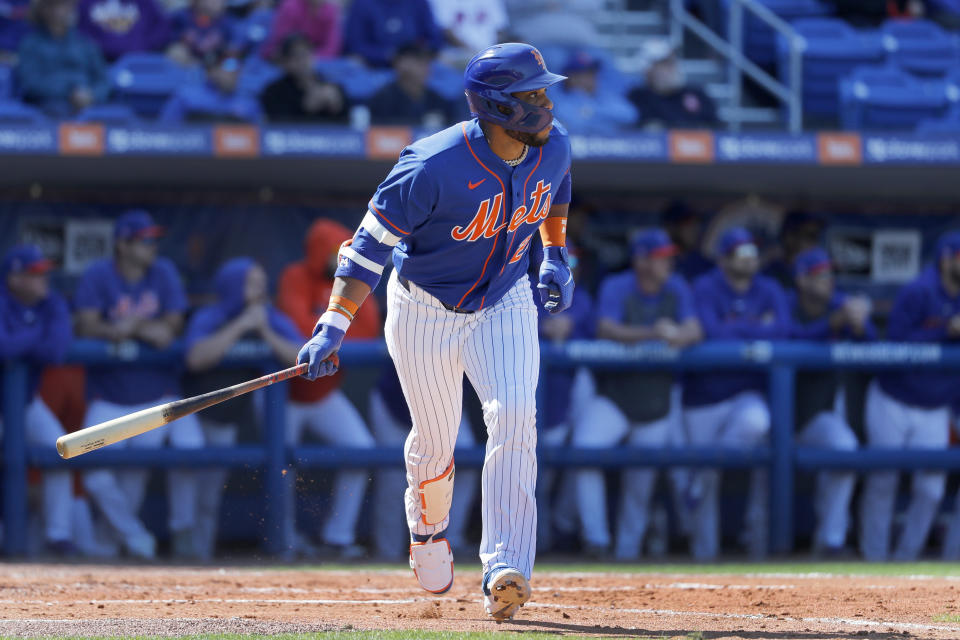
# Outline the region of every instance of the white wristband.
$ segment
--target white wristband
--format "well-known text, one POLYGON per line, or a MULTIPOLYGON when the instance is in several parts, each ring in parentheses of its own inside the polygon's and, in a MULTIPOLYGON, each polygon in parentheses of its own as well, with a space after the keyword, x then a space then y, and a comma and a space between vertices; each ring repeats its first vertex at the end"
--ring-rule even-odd
POLYGON ((350 325, 350 321, 347 317, 340 313, 335 311, 327 310, 320 317, 316 325, 325 324, 330 325, 346 333, 350 325))

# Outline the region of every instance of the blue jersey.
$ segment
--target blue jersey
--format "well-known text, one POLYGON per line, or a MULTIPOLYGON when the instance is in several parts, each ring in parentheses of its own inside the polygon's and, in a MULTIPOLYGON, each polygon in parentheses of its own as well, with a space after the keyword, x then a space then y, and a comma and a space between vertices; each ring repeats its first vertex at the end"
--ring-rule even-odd
MULTIPOLYGON (((956 338, 947 337, 947 327, 951 318, 960 312, 960 296, 950 297, 943 288, 938 271, 932 266, 928 266, 919 277, 899 290, 888 320, 887 337, 893 341, 922 342, 956 342, 956 338)), ((948 371, 932 371, 918 369, 886 372, 878 376, 879 385, 887 394, 905 404, 928 408, 948 406, 957 396, 960 383, 960 374, 948 371)))
POLYGON ((56 292, 31 307, 24 305, 14 298, 5 286, 0 285, 0 359, 23 358, 29 366, 27 399, 33 398, 39 385, 42 370, 45 365, 62 362, 72 339, 71 320, 68 307, 64 299, 56 292))
POLYGON ((477 120, 462 122, 404 148, 398 162, 369 202, 369 210, 351 244, 341 249, 338 276, 357 277, 375 286, 391 248, 394 265, 400 276, 410 280, 446 304, 468 310, 478 310, 496 303, 527 270, 529 243, 554 204, 567 204, 570 199, 570 145, 565 130, 556 122, 546 145, 530 148, 525 161, 513 168, 492 152, 477 120))
MULTIPOLYGON (((157 258, 139 282, 129 283, 118 272, 112 259, 97 260, 87 268, 77 286, 75 294, 75 306, 77 310, 97 310, 105 320, 112 322, 130 317, 145 319, 158 319, 169 313, 183 313, 187 307, 186 296, 175 267, 167 258, 157 258)), ((87 393, 90 398, 101 399, 118 404, 142 404, 162 397, 179 393, 179 369, 166 365, 100 365, 88 367, 87 393)))
POLYGON ((825 313, 818 317, 807 317, 800 306, 796 291, 790 291, 787 296, 790 313, 790 326, 788 335, 791 339, 818 341, 843 340, 876 340, 876 329, 869 319, 865 322, 864 335, 855 337, 846 326, 839 332, 833 330, 830 325, 830 316, 844 305, 847 298, 845 294, 835 291, 827 306, 825 313))
MULTIPOLYGON (((789 312, 785 295, 779 285, 768 277, 757 275, 747 290, 743 293, 732 290, 721 270, 717 268, 697 279, 693 288, 695 302, 706 340, 768 340, 787 337, 790 325, 789 312)), ((766 387, 766 374, 731 370, 722 372, 691 375, 684 377, 683 403, 688 406, 701 406, 721 402, 747 390, 763 391, 766 387)))

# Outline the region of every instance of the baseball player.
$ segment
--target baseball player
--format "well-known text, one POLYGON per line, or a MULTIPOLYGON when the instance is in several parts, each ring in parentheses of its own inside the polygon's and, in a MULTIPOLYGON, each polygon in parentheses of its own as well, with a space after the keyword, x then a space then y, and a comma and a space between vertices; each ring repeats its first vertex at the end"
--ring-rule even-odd
MULTIPOLYGON (((600 287, 596 336, 600 338, 631 344, 646 341, 661 341, 680 349, 701 340, 703 335, 689 287, 683 279, 673 273, 673 257, 677 250, 663 229, 652 229, 636 235, 631 245, 632 269, 606 277, 600 287)), ((671 397, 676 375, 668 371, 630 373, 610 372, 597 374, 597 395, 582 414, 573 434, 575 447, 612 447, 624 442, 634 446, 667 447, 671 425, 671 397)), ((616 536, 615 556, 619 559, 635 559, 639 556, 649 517, 649 506, 657 474, 655 469, 628 469, 622 474, 620 511, 616 536)), ((600 469, 585 469, 577 472, 577 502, 582 523, 584 543, 596 555, 605 554, 610 549, 611 540, 606 509, 605 479, 600 469)))
MULTIPOLYGON (((835 291, 831 260, 825 250, 813 247, 797 255, 793 264, 796 290, 787 294, 791 317, 789 338, 818 341, 837 340, 874 340, 876 332, 869 318, 871 306, 868 298, 843 294, 835 291)), ((840 373, 834 370, 798 372, 795 389, 795 423, 800 429, 796 440, 798 444, 834 450, 851 451, 858 449, 857 439, 838 407, 842 386, 840 373)), ((855 482, 854 473, 845 471, 824 471, 817 474, 814 503, 817 519, 813 542, 814 553, 818 555, 836 555, 844 549, 849 523, 849 509, 855 482)))
MULTIPOLYGON (((185 333, 186 362, 188 371, 204 374, 194 379, 193 395, 233 385, 263 374, 263 371, 219 366, 227 352, 241 339, 253 337, 261 340, 269 346, 271 355, 279 362, 288 363, 294 360, 303 337, 290 318, 271 305, 267 282, 267 274, 261 266, 248 257, 238 257, 228 261, 218 270, 214 280, 217 301, 196 311, 191 317, 185 333)), ((198 472, 196 531, 196 552, 201 559, 210 559, 214 554, 222 493, 228 474, 227 469, 210 469, 198 472)), ((237 442, 239 425, 255 413, 253 398, 249 393, 228 403, 221 403, 205 410, 198 416, 208 445, 233 446, 237 442)))
MULTIPOLYGON (((733 227, 722 234, 718 247, 718 267, 697 279, 693 286, 694 300, 706 339, 772 339, 785 337, 789 327, 789 313, 785 296, 776 282, 758 274, 759 264, 757 244, 745 228, 733 227)), ((690 444, 694 446, 716 446, 747 449, 758 446, 766 440, 770 427, 770 413, 764 394, 768 382, 762 373, 738 370, 686 375, 683 387, 684 422, 690 444)), ((720 473, 714 470, 692 472, 687 494, 692 506, 691 546, 694 557, 699 560, 715 558, 719 549, 719 517, 718 506, 720 473)), ((755 556, 766 554, 767 502, 765 473, 755 471, 752 475, 745 523, 750 553, 755 556)))
MULTIPOLYGON (((163 231, 146 211, 132 209, 116 220, 114 257, 90 263, 77 285, 74 298, 76 331, 79 336, 118 342, 136 340, 160 349, 166 348, 180 334, 187 304, 184 291, 173 263, 157 255, 157 239, 163 231)), ((180 394, 178 369, 167 365, 134 364, 124 365, 105 364, 88 367, 87 392, 89 400, 84 426, 90 426, 176 399, 180 394)), ((145 495, 148 471, 135 469, 115 471, 100 469, 85 473, 84 483, 112 527, 132 554, 147 558, 155 556, 155 541, 137 517, 145 495)), ((196 509, 196 483, 194 471, 172 470, 168 475, 169 522, 175 555, 194 556, 193 533, 196 509)), ((161 448, 166 441, 176 448, 200 448, 204 443, 202 431, 196 416, 191 415, 113 446, 152 449, 161 448)))
POLYGON ((565 78, 548 71, 539 51, 530 45, 509 42, 482 50, 465 68, 466 96, 475 117, 408 146, 374 195, 358 231, 340 250, 340 265, 327 311, 320 317, 312 339, 300 350, 299 361, 310 363, 310 379, 337 370, 336 352, 360 304, 377 284, 386 261, 392 257, 395 269, 389 280, 385 338, 411 412, 412 426, 405 445, 408 487, 406 494, 407 521, 411 532, 411 565, 422 587, 437 594, 447 591, 453 582, 452 552, 445 537, 454 479, 453 449, 461 411, 462 378, 466 374, 481 400, 488 437, 482 480, 483 530, 480 551, 483 573, 482 587, 487 613, 498 621, 511 618, 529 598, 536 541, 536 464, 535 395, 539 365, 536 312, 526 274, 530 240, 539 229, 545 248, 537 288, 549 311, 558 313, 570 305, 574 287, 565 249, 566 216, 570 197, 570 147, 565 131, 554 122, 547 87, 565 78))
MULTIPOLYGON (((45 403, 38 392, 43 366, 63 361, 72 337, 71 321, 66 301, 57 293, 50 290, 48 273, 53 266, 35 245, 18 245, 9 250, 0 264, 0 355, 3 359, 20 358, 26 360, 29 365, 25 420, 26 440, 30 445, 54 448, 58 437, 65 433, 61 424, 45 403)), ((66 470, 56 471, 50 470, 43 473, 42 496, 44 539, 47 551, 60 555, 71 555, 75 550, 72 526, 72 473, 66 470)))
MULTIPOLYGON (((960 375, 953 372, 910 370, 898 370, 879 374, 868 389, 865 412, 868 446, 879 448, 945 449, 949 443, 949 407, 955 397, 960 375)), ((960 339, 960 232, 950 232, 941 238, 936 249, 933 263, 926 267, 917 278, 899 291, 888 319, 887 336, 889 340, 917 342, 948 342, 960 339)), ((886 560, 890 552, 891 528, 899 475, 895 470, 867 474, 861 505, 860 550, 866 560, 886 560)), ((938 471, 916 471, 912 478, 912 494, 903 527, 895 546, 892 558, 905 561, 917 558, 923 549, 945 489, 945 473, 938 471)))
MULTIPOLYGON (((278 294, 278 307, 290 316, 304 335, 310 335, 317 317, 328 301, 333 287, 340 245, 351 238, 350 230, 330 219, 318 219, 311 226, 306 237, 304 259, 287 267, 281 276, 278 294)), ((290 400, 287 411, 287 445, 294 446, 300 442, 305 428, 319 438, 336 445, 363 448, 373 447, 375 442, 363 418, 340 388, 341 376, 335 375, 318 383, 311 383, 304 380, 292 380, 290 384, 290 400)), ((337 472, 331 516, 326 520, 322 534, 323 554, 348 559, 362 557, 367 551, 355 543, 356 528, 366 489, 368 472, 362 469, 351 469, 337 472)), ((380 335, 380 315, 376 300, 372 299, 357 316, 352 326, 351 338, 374 338, 380 335)), ((293 486, 286 496, 291 505, 287 512, 290 518, 286 526, 288 545, 300 537, 295 531, 293 516, 293 486)))

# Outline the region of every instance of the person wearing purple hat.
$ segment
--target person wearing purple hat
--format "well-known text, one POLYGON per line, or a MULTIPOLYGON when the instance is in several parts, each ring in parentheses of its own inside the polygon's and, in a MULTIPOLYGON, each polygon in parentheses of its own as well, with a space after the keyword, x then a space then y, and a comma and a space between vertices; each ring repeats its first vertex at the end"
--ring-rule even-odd
MULTIPOLYGON (((29 366, 27 393, 23 400, 26 405, 25 422, 27 443, 54 450, 56 440, 65 432, 60 422, 46 405, 38 392, 42 371, 46 365, 62 362, 72 338, 70 315, 65 299, 50 289, 48 273, 54 267, 36 245, 18 245, 8 251, 0 264, 0 359, 23 359, 29 366)), ((71 472, 67 470, 49 470, 44 472, 42 493, 44 540, 46 551, 58 555, 70 555, 75 552, 72 523, 72 485, 71 472)))
MULTIPOLYGON (((145 210, 132 210, 120 215, 115 224, 114 257, 93 262, 84 272, 77 286, 74 301, 77 336, 119 343, 134 341, 158 349, 166 349, 182 332, 187 301, 176 267, 170 260, 158 256, 157 240, 164 231, 145 210)), ((85 427, 177 399, 180 395, 178 368, 167 365, 129 364, 121 365, 110 363, 88 367, 87 387, 88 403, 85 427)), ((113 496, 110 505, 101 509, 111 527, 131 554, 149 559, 155 555, 155 541, 137 516, 144 498, 149 472, 138 469, 115 471, 100 469, 85 473, 85 484, 92 493, 113 496)), ((168 473, 169 522, 175 555, 194 556, 193 529, 195 524, 196 484, 194 471, 173 470, 168 473)), ((167 444, 177 448, 198 448, 203 446, 203 436, 197 417, 193 415, 112 446, 157 449, 167 444)))
MULTIPOLYGON (((789 313, 785 295, 776 281, 758 274, 759 266, 758 248, 751 233, 742 227, 732 227, 721 235, 717 251, 717 267, 694 281, 693 290, 698 314, 707 340, 768 340, 786 337, 789 326, 789 313)), ((686 375, 683 387, 683 406, 687 435, 692 446, 750 449, 766 442, 770 427, 770 412, 764 393, 767 383, 764 373, 732 369, 686 375)), ((691 549, 696 560, 714 559, 719 550, 719 497, 720 473, 713 469, 693 472, 686 494, 692 510, 691 549)), ((745 524, 745 541, 752 556, 763 556, 767 550, 767 516, 766 473, 755 470, 752 478, 745 524)))
MULTIPOLYGON (((606 277, 599 288, 596 337, 626 344, 661 342, 673 348, 684 348, 702 339, 703 334, 689 287, 672 269, 676 248, 662 229, 651 229, 638 234, 631 243, 632 264, 629 270, 606 277)), ((624 444, 649 447, 666 447, 670 443, 672 391, 676 383, 675 373, 667 371, 648 372, 600 372, 596 374, 597 394, 581 414, 573 434, 573 446, 584 448, 608 448, 624 444)), ((649 518, 649 508, 656 477, 655 469, 630 469, 623 473, 621 502, 614 552, 617 559, 635 559, 639 557, 649 518)), ((602 470, 589 468, 576 472, 577 500, 584 542, 589 554, 602 557, 610 551, 611 539, 607 516, 604 478, 602 470)))
MULTIPOLYGON (((949 445, 950 406, 957 396, 960 375, 952 371, 917 370, 896 370, 882 373, 870 384, 866 401, 865 414, 868 445, 873 448, 902 449, 946 449, 949 445)), ((888 318, 887 338, 892 341, 955 344, 960 338, 960 232, 953 230, 940 238, 932 261, 916 279, 901 288, 888 318)), ((861 505, 860 551, 866 560, 887 560, 890 554, 891 532, 899 475, 895 470, 870 473, 866 478, 861 505)), ((946 474, 939 471, 916 471, 912 478, 912 494, 902 529, 893 551, 892 559, 907 561, 916 559, 924 549, 930 529, 945 491, 946 474)))
MULTIPOLYGON (((835 290, 832 263, 825 249, 815 247, 799 253, 792 262, 796 289, 788 294, 791 317, 789 338, 812 341, 851 340, 874 340, 877 332, 870 321, 871 302, 866 296, 846 295, 835 290)), ((799 371, 795 386, 795 425, 800 429, 795 440, 801 445, 833 450, 851 451, 858 449, 858 441, 841 410, 842 379, 840 372, 833 370, 799 371)), ((817 473, 814 500, 817 523, 813 538, 814 555, 835 556, 843 552, 849 527, 850 505, 856 476, 850 471, 825 471, 817 473)))

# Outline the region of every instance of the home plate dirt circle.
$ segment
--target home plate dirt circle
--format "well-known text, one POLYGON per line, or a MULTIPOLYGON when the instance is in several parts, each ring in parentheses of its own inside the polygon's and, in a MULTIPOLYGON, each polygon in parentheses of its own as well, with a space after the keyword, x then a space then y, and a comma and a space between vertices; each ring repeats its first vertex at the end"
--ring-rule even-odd
POLYGON ((182 635, 202 633, 296 633, 349 629, 411 629, 464 631, 538 631, 561 635, 683 637, 697 630, 710 639, 781 638, 815 639, 840 637, 960 639, 960 580, 944 577, 838 576, 822 574, 701 575, 685 574, 535 572, 532 599, 515 620, 498 625, 484 616, 479 595, 479 571, 459 570, 453 590, 436 598, 418 589, 408 570, 259 570, 252 568, 184 568, 71 565, 6 564, 0 574, 0 636, 65 636, 182 635))

